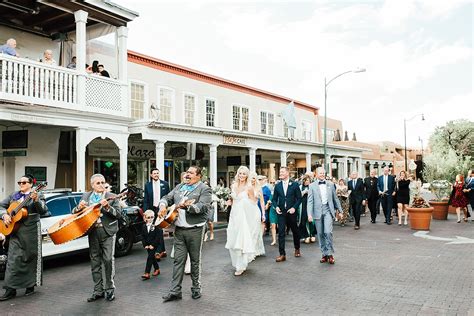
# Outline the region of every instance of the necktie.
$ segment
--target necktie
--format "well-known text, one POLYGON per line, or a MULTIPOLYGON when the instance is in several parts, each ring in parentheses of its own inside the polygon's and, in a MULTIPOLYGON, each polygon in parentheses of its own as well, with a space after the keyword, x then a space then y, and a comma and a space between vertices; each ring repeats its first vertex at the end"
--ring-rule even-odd
POLYGON ((324 181, 319 181, 318 183, 319 185, 326 184, 326 182, 324 181))

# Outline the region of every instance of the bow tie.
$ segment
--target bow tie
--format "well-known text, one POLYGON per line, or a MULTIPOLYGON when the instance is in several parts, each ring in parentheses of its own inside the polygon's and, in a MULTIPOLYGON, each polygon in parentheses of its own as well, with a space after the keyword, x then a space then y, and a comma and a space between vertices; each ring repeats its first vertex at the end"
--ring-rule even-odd
POLYGON ((324 181, 319 181, 318 183, 319 185, 324 184, 326 184, 326 182, 324 181))

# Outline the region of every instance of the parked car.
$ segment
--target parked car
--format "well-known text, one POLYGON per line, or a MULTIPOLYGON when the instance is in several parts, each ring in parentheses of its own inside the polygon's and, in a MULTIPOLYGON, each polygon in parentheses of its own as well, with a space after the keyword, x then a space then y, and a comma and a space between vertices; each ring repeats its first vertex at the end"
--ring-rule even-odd
MULTIPOLYGON (((73 192, 63 189, 59 190, 55 190, 45 191, 45 197, 49 212, 41 217, 42 237, 42 249, 44 258, 82 250, 89 248, 87 236, 82 237, 72 241, 59 245, 55 245, 47 234, 48 228, 61 219, 66 217, 71 214, 72 209, 78 204, 83 192, 73 192)), ((143 219, 139 207, 130 206, 122 209, 122 218, 119 222, 119 230, 116 237, 115 256, 118 257, 126 255, 130 252, 132 247, 135 242, 142 241, 141 228, 143 224, 143 219)))

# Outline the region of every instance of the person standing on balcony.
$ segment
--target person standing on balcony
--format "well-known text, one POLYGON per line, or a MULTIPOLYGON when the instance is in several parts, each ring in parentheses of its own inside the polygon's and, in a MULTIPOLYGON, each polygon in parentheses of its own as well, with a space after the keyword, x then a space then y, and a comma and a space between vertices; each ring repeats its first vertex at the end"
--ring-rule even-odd
MULTIPOLYGON (((144 210, 152 210, 155 214, 155 218, 157 218, 157 214, 159 210, 159 204, 161 199, 170 192, 169 185, 167 181, 160 180, 160 170, 154 167, 151 171, 150 176, 151 180, 145 184, 144 193, 144 210)), ((157 226, 160 243, 156 249, 157 259, 163 258, 167 256, 164 243, 163 230, 157 226)))
POLYGON ((44 51, 42 62, 49 65, 56 66, 57 66, 57 64, 55 60, 53 58, 53 51, 48 49, 44 51))
POLYGON ((70 63, 67 66, 68 69, 76 69, 76 56, 73 56, 70 63))
POLYGON ((104 65, 100 64, 101 65, 98 65, 99 74, 104 77, 106 77, 110 78, 110 74, 105 70, 104 65))
POLYGON ((7 55, 19 57, 20 55, 16 52, 16 48, 17 44, 15 39, 11 38, 7 40, 7 41, 4 45, 0 46, 0 53, 7 54, 7 55))

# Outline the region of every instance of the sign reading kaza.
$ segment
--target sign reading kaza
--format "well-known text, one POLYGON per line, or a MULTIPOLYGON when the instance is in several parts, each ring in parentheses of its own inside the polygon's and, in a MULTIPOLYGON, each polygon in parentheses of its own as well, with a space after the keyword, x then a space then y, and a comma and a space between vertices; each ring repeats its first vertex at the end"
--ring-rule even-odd
POLYGON ((245 146, 246 144, 246 139, 241 137, 229 136, 224 136, 224 139, 223 143, 225 144, 234 145, 238 145, 245 146))

